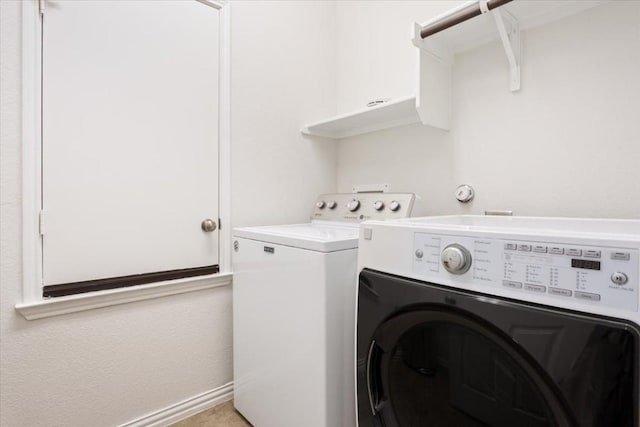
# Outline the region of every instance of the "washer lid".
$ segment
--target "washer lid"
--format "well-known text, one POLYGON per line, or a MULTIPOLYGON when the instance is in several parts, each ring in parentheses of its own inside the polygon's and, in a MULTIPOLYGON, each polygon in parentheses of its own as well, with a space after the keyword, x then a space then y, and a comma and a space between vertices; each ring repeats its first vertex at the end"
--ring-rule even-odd
POLYGON ((322 252, 329 252, 358 248, 359 226, 330 225, 326 224, 307 223, 300 224, 237 228, 233 230, 234 237, 241 237, 260 241, 322 252))

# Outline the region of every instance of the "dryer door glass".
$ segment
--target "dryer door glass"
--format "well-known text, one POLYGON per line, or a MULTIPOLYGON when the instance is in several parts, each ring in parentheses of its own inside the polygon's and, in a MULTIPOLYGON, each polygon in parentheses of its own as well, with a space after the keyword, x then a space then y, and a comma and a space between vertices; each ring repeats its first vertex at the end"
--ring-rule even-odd
POLYGON ((358 301, 357 351, 358 361, 358 413, 360 425, 410 426, 573 427, 638 427, 638 331, 634 324, 519 303, 485 295, 458 291, 432 284, 366 271, 361 273, 358 301))
POLYGON ((374 406, 381 408, 380 414, 387 422, 392 419, 400 426, 479 426, 506 427, 520 426, 543 427, 575 425, 555 385, 525 354, 516 350, 502 335, 456 312, 422 310, 402 314, 389 320, 378 329, 370 348, 369 376, 377 377, 370 388, 374 406), (380 405, 385 398, 387 405, 380 405))

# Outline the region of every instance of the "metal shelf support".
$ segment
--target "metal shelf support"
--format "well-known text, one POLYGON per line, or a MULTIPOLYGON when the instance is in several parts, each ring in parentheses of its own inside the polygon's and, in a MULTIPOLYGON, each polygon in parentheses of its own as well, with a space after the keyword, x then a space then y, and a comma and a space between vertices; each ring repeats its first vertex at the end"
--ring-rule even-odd
POLYGON ((519 24, 517 20, 511 15, 507 11, 497 8, 492 11, 496 24, 510 67, 510 90, 513 92, 520 90, 521 86, 521 41, 519 24))

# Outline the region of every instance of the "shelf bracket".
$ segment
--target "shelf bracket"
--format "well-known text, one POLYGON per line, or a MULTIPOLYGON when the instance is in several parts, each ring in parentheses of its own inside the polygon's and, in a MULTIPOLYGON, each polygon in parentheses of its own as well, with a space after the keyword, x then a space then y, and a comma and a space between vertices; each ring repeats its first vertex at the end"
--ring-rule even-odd
POLYGON ((497 8, 492 11, 496 24, 510 67, 510 90, 513 92, 520 90, 521 86, 521 70, 520 66, 521 62, 520 30, 518 21, 511 15, 507 12, 497 8))

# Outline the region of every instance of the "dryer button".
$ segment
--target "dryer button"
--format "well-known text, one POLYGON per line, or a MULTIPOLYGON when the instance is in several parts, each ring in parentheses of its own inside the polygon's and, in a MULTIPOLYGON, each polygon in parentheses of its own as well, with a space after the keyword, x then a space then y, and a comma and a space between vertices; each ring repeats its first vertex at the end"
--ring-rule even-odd
POLYGON ((589 293, 577 291, 575 291, 574 296, 578 299, 583 299, 593 301, 600 301, 602 297, 598 294, 589 293))
POLYGON ((628 281, 628 276, 624 273, 620 272, 616 272, 611 275, 611 280, 614 284, 619 285, 623 285, 627 283, 628 281))
POLYGON ((572 295, 572 291, 567 289, 555 288, 549 287, 548 292, 549 294, 565 296, 570 296, 572 295))
POLYGON ((616 260, 630 260, 630 253, 628 252, 612 252, 611 255, 611 259, 616 260))
POLYGON ((517 289, 521 289, 522 287, 522 283, 513 281, 503 280, 503 286, 510 288, 517 289))
POLYGON ((543 293, 546 291, 546 287, 541 285, 530 284, 526 284, 525 283, 524 288, 526 291, 543 293))

